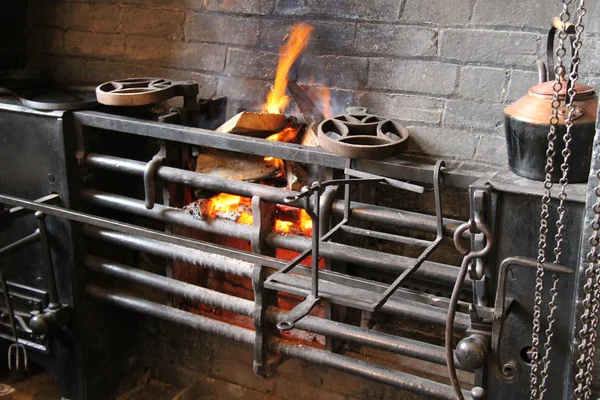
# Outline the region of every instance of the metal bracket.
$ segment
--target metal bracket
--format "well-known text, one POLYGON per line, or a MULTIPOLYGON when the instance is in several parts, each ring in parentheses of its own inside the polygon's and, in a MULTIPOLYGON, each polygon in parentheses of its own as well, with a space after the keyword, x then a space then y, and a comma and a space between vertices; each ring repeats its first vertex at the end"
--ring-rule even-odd
POLYGON ((162 148, 146 165, 143 176, 145 199, 145 207, 148 209, 152 209, 155 203, 156 189, 156 173, 157 169, 161 166, 166 157, 162 148))
MULTIPOLYGON (((492 330, 492 341, 491 346, 492 360, 491 364, 495 375, 498 379, 508 383, 514 382, 519 379, 520 372, 519 363, 515 360, 511 360, 503 364, 500 359, 500 352, 503 324, 507 314, 507 310, 512 302, 506 302, 507 276, 508 270, 513 265, 525 268, 537 269, 538 264, 537 260, 524 257, 509 257, 502 262, 499 269, 492 330)), ((562 265, 549 263, 544 263, 544 269, 549 272, 571 275, 574 271, 562 265)))
MULTIPOLYGON (((276 367, 282 362, 281 356, 269 351, 269 336, 278 334, 274 324, 268 322, 267 315, 268 308, 277 303, 276 293, 268 290, 264 287, 264 280, 272 273, 272 269, 259 264, 254 264, 252 279, 255 301, 255 307, 253 317, 254 327, 256 333, 255 338, 253 368, 255 374, 265 378, 273 377, 276 367)), ((264 245, 264 237, 270 230, 274 223, 276 209, 274 204, 265 202, 255 195, 252 199, 252 209, 254 233, 251 240, 252 251, 259 254, 274 256, 275 250, 264 245)))

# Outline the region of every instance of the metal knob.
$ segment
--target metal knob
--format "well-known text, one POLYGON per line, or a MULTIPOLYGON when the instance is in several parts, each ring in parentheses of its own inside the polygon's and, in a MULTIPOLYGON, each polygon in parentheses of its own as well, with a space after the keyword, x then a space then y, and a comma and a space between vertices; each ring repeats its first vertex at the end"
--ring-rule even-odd
POLYGON ((474 387, 471 391, 471 396, 473 400, 481 400, 485 399, 486 393, 484 389, 480 387, 474 387))
POLYGON ((456 347, 456 356, 460 364, 465 367, 471 369, 477 369, 482 367, 486 360, 488 355, 488 351, 485 337, 478 334, 474 334, 461 340, 456 347))

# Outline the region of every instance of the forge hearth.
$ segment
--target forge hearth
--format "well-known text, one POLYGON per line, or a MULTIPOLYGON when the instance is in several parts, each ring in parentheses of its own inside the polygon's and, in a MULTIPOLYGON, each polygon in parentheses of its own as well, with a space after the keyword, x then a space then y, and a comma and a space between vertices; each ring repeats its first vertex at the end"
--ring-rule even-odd
MULTIPOLYGON (((30 369, 25 378, 43 370, 53 377, 64 400, 228 398, 282 400, 524 399, 530 397, 535 299, 542 185, 508 173, 502 111, 534 85, 551 19, 562 11, 540 1, 457 0, 451 6, 438 0, 324 2, 320 0, 161 2, 147 0, 104 2, 56 0, 6 6, 0 14, 0 30, 8 45, 0 51, 0 335, 14 367, 26 352, 30 369), (93 95, 91 103, 52 98, 43 87, 93 95), (5 79, 3 68, 22 68, 5 79)), ((580 331, 589 322, 582 313, 587 279, 595 264, 587 264, 596 178, 592 173, 588 187, 568 181, 559 265, 545 263, 544 288, 552 286, 554 272, 560 275, 545 397, 570 398, 578 384, 596 398, 598 382, 576 375, 583 340, 598 369, 598 351, 580 331)), ((584 51, 598 47, 597 7, 588 4, 578 80, 598 86, 598 54, 584 51)), ((549 257, 555 235, 553 198, 546 242, 549 257)), ((554 29, 577 34, 576 28, 554 21, 554 29)), ((570 3, 571 20, 578 13, 570 3)), ((599 168, 595 153, 591 169, 599 168)))

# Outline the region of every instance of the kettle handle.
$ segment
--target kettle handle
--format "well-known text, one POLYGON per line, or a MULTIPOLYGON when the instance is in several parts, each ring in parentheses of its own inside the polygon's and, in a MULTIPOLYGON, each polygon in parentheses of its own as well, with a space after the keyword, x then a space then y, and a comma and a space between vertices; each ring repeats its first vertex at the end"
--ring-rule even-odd
MULTIPOLYGON (((556 79, 554 65, 554 46, 556 31, 563 31, 563 23, 559 18, 555 17, 552 20, 552 25, 548 33, 546 51, 546 63, 540 60, 535 61, 538 70, 539 84, 547 81, 556 79)), ((575 25, 568 22, 564 24, 565 30, 569 36, 571 55, 573 54, 573 46, 575 30, 575 25)))

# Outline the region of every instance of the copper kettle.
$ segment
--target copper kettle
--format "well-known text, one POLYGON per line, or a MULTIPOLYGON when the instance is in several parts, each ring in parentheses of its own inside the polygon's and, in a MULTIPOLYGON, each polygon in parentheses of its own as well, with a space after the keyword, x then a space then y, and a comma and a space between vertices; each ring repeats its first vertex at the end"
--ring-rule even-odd
MULTIPOLYGON (((509 170, 520 176, 539 181, 545 181, 546 154, 552 111, 551 103, 555 81, 555 73, 553 69, 554 40, 557 30, 562 29, 562 24, 558 18, 554 18, 553 23, 548 35, 547 48, 547 63, 536 61, 540 83, 529 89, 527 94, 509 106, 504 110, 509 170)), ((578 81, 575 85, 576 94, 573 100, 574 110, 574 123, 571 129, 572 139, 569 146, 570 151, 568 179, 570 183, 587 182, 591 160, 598 100, 595 89, 578 81)), ((562 88, 558 95, 562 105, 559 109, 559 120, 556 132, 554 166, 551 176, 554 183, 562 177, 561 165, 563 161, 562 150, 566 147, 562 136, 566 133, 565 120, 566 115, 565 107, 569 84, 565 78, 565 71, 560 71, 562 88)), ((568 24, 565 29, 569 35, 572 52, 574 28, 573 24, 568 24)))

